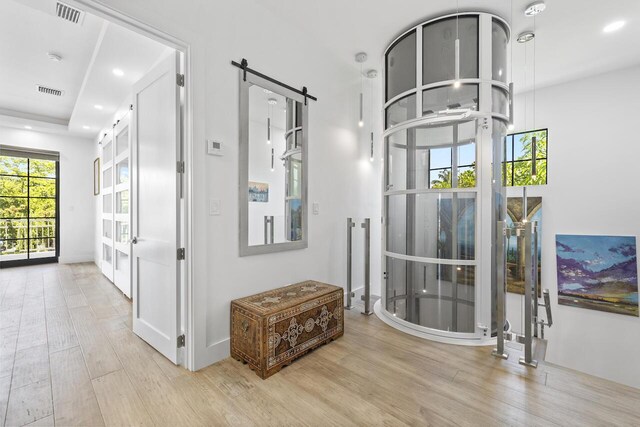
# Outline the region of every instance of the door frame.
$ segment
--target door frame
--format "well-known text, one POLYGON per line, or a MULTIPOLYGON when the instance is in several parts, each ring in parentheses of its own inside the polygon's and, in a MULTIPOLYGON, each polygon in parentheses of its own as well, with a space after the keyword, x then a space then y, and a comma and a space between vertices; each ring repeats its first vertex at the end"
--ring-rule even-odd
POLYGON ((78 7, 109 22, 119 25, 174 49, 181 54, 182 72, 185 76, 183 89, 184 103, 181 110, 181 139, 178 143, 177 149, 181 150, 185 167, 182 182, 182 198, 176 201, 179 207, 182 206, 178 234, 181 240, 179 246, 184 247, 187 255, 180 273, 180 280, 178 284, 182 301, 178 301, 178 310, 181 319, 180 328, 185 337, 185 346, 179 358, 179 364, 192 371, 196 369, 195 361, 194 328, 193 269, 193 231, 192 227, 193 197, 193 111, 191 60, 191 44, 129 16, 97 0, 66 0, 70 5, 78 7))
MULTIPOLYGON (((60 159, 55 161, 56 164, 55 169, 56 173, 55 184, 55 232, 54 236, 55 242, 55 254, 53 257, 39 258, 30 258, 30 232, 28 227, 28 233, 26 238, 28 247, 27 252, 27 259, 21 259, 0 261, 0 268, 6 268, 27 266, 40 265, 52 263, 59 263, 60 251, 60 159)), ((55 151, 42 150, 9 145, 4 145, 7 150, 20 151, 24 153, 33 153, 54 154, 59 156, 59 152, 55 151)), ((23 218, 12 218, 15 219, 26 219, 29 228, 31 217, 30 210, 28 207, 27 212, 27 217, 23 218)), ((27 168, 27 178, 31 179, 30 167, 27 168)), ((27 200, 31 198, 28 191, 27 200)), ((25 157, 30 161, 32 157, 25 157)))

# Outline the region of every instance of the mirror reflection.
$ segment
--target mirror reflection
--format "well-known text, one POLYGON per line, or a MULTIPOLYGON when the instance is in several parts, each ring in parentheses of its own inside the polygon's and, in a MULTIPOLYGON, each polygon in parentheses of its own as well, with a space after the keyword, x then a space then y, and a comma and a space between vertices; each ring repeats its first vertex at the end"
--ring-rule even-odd
POLYGON ((290 242, 299 242, 303 240, 303 151, 303 104, 255 84, 249 87, 248 150, 248 246, 271 245, 290 242))

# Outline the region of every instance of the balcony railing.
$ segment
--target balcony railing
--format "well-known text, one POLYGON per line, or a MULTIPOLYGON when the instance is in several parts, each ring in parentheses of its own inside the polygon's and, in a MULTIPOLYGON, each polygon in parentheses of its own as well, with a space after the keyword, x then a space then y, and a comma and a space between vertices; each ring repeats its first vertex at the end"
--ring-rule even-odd
POLYGON ((56 228, 55 219, 49 220, 33 220, 29 226, 25 220, 19 223, 4 221, 0 224, 0 259, 5 260, 26 258, 26 254, 29 253, 38 257, 55 255, 56 244, 55 241, 56 228))

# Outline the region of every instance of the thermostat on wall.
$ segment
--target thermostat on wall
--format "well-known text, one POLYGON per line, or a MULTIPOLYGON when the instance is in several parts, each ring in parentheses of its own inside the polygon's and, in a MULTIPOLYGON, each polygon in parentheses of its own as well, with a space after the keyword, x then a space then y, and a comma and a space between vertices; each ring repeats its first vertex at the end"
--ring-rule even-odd
POLYGON ((211 155, 222 156, 223 154, 223 143, 219 141, 212 140, 208 140, 206 141, 207 145, 207 154, 211 155))

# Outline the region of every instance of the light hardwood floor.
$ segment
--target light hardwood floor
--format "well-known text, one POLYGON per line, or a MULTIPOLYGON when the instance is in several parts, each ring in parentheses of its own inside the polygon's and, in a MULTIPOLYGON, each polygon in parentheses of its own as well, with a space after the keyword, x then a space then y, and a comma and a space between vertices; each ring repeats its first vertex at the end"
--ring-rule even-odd
POLYGON ((490 348, 459 347, 427 342, 393 330, 374 317, 361 316, 358 311, 346 312, 345 336, 310 353, 267 380, 261 380, 246 366, 229 358, 194 374, 171 364, 131 332, 131 305, 90 263, 5 269, 0 272, 0 419, 7 425, 127 425, 274 425, 348 426, 363 425, 580 425, 640 425, 640 391, 544 363, 536 370, 518 365, 515 353, 507 362, 490 357, 490 348))

